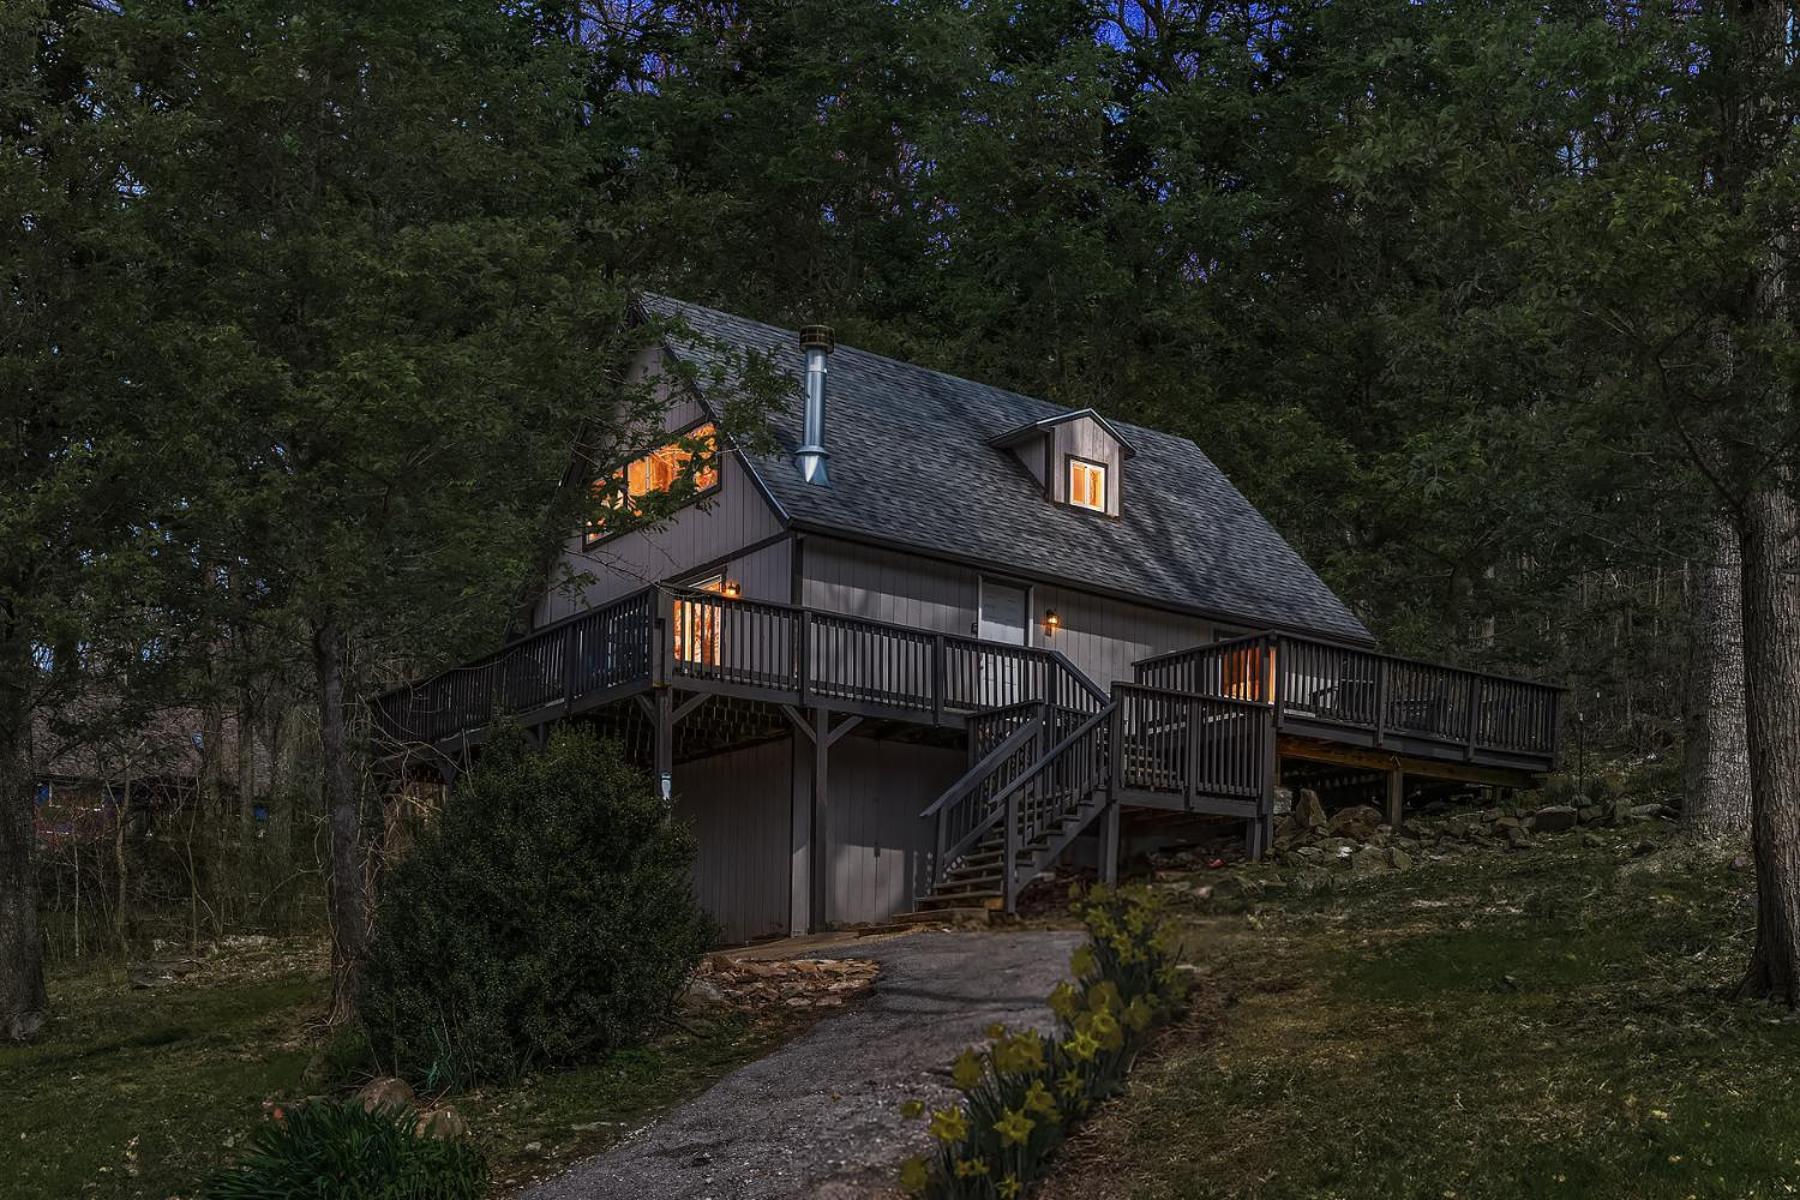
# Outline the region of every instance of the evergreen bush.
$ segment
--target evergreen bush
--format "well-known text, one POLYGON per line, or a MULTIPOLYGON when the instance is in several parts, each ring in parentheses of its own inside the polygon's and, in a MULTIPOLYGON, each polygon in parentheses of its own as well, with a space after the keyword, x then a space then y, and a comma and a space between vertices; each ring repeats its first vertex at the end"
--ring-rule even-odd
POLYGON ((367 1112, 357 1100, 320 1100, 298 1106, 252 1132, 249 1147, 236 1165, 215 1173, 200 1190, 205 1200, 401 1200, 480 1200, 487 1187, 487 1170, 480 1151, 465 1140, 438 1140, 415 1133, 417 1114, 408 1107, 380 1107, 367 1112))
POLYGON ((431 1090, 513 1078, 530 1069, 578 1063, 640 1039, 668 1011, 716 930, 696 901, 690 879, 696 844, 645 776, 622 759, 616 747, 581 730, 564 730, 543 751, 533 751, 518 736, 496 740, 477 769, 458 783, 438 823, 425 831, 411 854, 393 869, 384 888, 358 1006, 377 1060, 395 1073, 431 1090))

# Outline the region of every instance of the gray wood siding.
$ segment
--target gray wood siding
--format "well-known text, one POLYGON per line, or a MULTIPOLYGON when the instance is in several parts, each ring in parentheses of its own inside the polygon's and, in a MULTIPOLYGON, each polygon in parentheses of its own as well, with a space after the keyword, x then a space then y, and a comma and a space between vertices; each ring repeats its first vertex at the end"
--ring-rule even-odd
MULTIPOLYGON (((700 567, 781 533, 783 525, 740 461, 727 454, 721 458, 721 488, 704 501, 680 511, 658 527, 619 535, 584 549, 580 533, 568 538, 550 573, 547 590, 534 607, 533 624, 537 628, 627 594, 650 583, 679 578, 700 567)), ((664 431, 678 431, 705 417, 704 409, 690 397, 664 392, 670 403, 663 421, 664 431)), ((741 579, 746 597, 786 601, 791 593, 789 581, 784 575, 775 591, 763 592, 764 577, 746 575, 741 579)), ((633 378, 654 377, 657 359, 648 353, 633 368, 633 378)))
MULTIPOLYGON (((828 769, 827 843, 830 868, 826 921, 836 925, 881 922, 914 908, 935 830, 918 815, 964 772, 967 765, 964 751, 885 739, 858 737, 854 732, 832 747, 828 769)), ((807 745, 797 777, 803 788, 810 788, 811 756, 807 745)))
MULTIPOLYGON (((976 569, 889 550, 814 536, 806 539, 802 553, 803 594, 809 606, 894 622, 936 632, 970 634, 976 621, 981 573, 976 569)), ((1213 641, 1213 628, 1207 620, 1046 584, 1033 585, 1028 612, 1030 644, 1059 650, 1100 685, 1132 678, 1131 663, 1143 657, 1213 641), (1046 637, 1042 619, 1049 608, 1057 612, 1062 626, 1054 636, 1046 637)))
POLYGON ((1107 468, 1106 489, 1106 515, 1118 517, 1125 486, 1125 462, 1120 444, 1092 417, 1082 417, 1050 427, 1048 467, 1052 500, 1066 503, 1068 486, 1068 457, 1072 456, 1103 464, 1107 468))
POLYGON ((789 933, 789 831, 792 742, 783 740, 676 765, 673 783, 675 815, 693 825, 699 846, 694 870, 695 890, 702 906, 720 923, 725 942, 740 942, 765 935, 789 933))

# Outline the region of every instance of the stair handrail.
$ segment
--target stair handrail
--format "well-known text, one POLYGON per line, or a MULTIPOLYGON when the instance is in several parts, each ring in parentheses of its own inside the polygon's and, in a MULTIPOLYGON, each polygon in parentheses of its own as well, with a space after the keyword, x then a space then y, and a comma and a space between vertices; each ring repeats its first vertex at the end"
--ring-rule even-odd
MULTIPOLYGON (((1014 777, 991 801, 996 810, 1003 810, 1006 836, 1002 861, 1002 880, 1005 911, 1013 912, 1020 885, 1018 879, 1017 852, 1021 844, 1026 844, 1018 812, 1018 796, 1027 784, 1055 766, 1069 749, 1092 734, 1097 728, 1109 730, 1118 701, 1111 698, 1099 712, 1089 717, 1040 756, 1037 761, 1014 777)), ((1070 788, 1071 795, 1080 792, 1080 799, 1057 810, 1057 817, 1078 807, 1095 788, 1108 782, 1111 774, 1102 766, 1095 781, 1080 789, 1070 788)), ((1108 750, 1107 739, 1103 737, 1100 749, 1103 753, 1108 750)))

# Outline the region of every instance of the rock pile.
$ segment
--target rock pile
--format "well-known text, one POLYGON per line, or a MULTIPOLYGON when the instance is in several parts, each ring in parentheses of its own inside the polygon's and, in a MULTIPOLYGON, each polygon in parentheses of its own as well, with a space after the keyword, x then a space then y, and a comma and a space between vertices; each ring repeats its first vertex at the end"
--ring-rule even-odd
POLYGON ((1580 805, 1557 803, 1517 806, 1510 808, 1458 809, 1442 804, 1431 805, 1396 828, 1387 824, 1379 810, 1361 804, 1327 815, 1315 792, 1300 790, 1288 815, 1275 828, 1273 845, 1276 861, 1285 865, 1340 868, 1359 873, 1406 869, 1422 852, 1455 853, 1482 847, 1525 849, 1539 837, 1601 826, 1616 828, 1643 821, 1675 818, 1678 814, 1660 803, 1634 804, 1623 798, 1580 805))
POLYGON ((828 1009, 842 1006, 870 987, 878 971, 873 961, 852 959, 779 959, 763 961, 735 960, 719 953, 703 959, 681 1001, 684 1009, 722 1008, 752 1013, 780 1007, 795 1009, 828 1009))

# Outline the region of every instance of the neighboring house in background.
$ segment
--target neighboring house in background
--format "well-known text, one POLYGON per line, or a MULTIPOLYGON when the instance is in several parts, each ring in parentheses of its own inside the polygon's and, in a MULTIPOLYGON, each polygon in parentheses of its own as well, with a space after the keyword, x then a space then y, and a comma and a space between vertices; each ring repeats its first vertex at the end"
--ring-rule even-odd
POLYGON ((716 345, 770 354, 797 379, 791 404, 773 416, 775 452, 755 455, 716 443, 716 406, 691 386, 668 382, 666 439, 607 478, 633 497, 691 477, 698 500, 650 529, 620 518, 569 539, 550 578, 592 577, 578 592, 547 586, 533 608, 530 632, 487 658, 382 698, 378 720, 408 762, 433 761, 448 775, 468 762, 492 716, 504 709, 537 729, 558 721, 594 722, 640 753, 699 835, 698 893, 733 939, 889 919, 918 905, 1011 907, 1020 888, 1058 859, 1084 859, 1110 878, 1140 813, 1242 820, 1252 854, 1267 846, 1281 772, 1382 772, 1392 816, 1398 816, 1406 774, 1519 787, 1554 764, 1558 690, 1379 654, 1366 628, 1191 441, 842 346, 821 326, 794 333, 668 298, 646 297, 642 309, 691 330, 644 353, 633 372, 654 381, 669 358, 713 369, 716 345))

